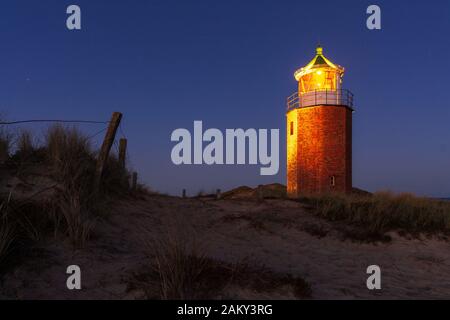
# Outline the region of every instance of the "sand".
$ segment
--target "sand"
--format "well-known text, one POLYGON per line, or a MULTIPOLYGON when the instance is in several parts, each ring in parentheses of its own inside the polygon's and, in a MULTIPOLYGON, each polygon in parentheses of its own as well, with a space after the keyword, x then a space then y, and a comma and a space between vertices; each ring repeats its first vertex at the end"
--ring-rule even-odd
MULTIPOLYGON (((280 273, 288 273, 305 279, 312 287, 312 299, 450 299, 450 242, 436 237, 430 238, 423 236, 419 238, 403 237, 394 232, 390 234, 392 242, 364 243, 345 238, 338 226, 315 216, 300 203, 288 200, 275 199, 260 201, 241 199, 216 200, 207 198, 187 199, 157 195, 135 199, 118 200, 106 217, 97 221, 90 240, 84 249, 74 250, 57 239, 42 241, 6 271, 0 283, 0 299, 146 299, 145 293, 136 283, 136 275, 150 268, 151 254, 148 243, 166 234, 167 229, 181 228, 180 233, 197 243, 208 256, 226 262, 248 261, 280 273), (72 264, 80 265, 82 272, 82 290, 69 291, 66 287, 66 267, 72 264), (366 288, 366 267, 374 264, 381 267, 381 290, 371 291, 366 288)), ((260 299, 294 299, 294 295, 283 287, 271 292, 259 292, 246 288, 233 287, 225 298, 260 299)))

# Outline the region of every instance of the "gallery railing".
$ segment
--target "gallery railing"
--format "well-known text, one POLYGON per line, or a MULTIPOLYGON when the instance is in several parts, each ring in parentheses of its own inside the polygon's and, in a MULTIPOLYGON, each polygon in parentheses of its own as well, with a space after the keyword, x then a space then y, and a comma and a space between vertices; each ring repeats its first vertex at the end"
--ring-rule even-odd
POLYGON ((293 109, 321 105, 331 105, 344 106, 348 107, 354 111, 353 99, 353 95, 350 91, 346 89, 331 90, 325 89, 327 90, 317 90, 311 91, 304 93, 299 93, 297 92, 287 98, 287 109, 288 111, 293 109))

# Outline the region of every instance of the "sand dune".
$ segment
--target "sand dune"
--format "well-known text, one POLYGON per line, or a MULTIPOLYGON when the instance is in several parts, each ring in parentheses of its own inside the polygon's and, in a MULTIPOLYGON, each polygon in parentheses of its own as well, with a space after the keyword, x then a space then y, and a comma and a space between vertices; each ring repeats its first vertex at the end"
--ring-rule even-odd
MULTIPOLYGON (((282 199, 267 199, 260 201, 249 199, 233 199, 191 198, 186 199, 157 195, 148 195, 139 199, 118 201, 105 220, 99 220, 87 247, 74 252, 63 244, 47 241, 34 248, 4 274, 0 291, 0 298, 39 299, 141 299, 147 298, 143 285, 138 276, 150 268, 152 255, 147 244, 152 239, 162 237, 168 228, 182 228, 180 235, 196 241, 209 257, 229 263, 247 261, 281 274, 289 274, 303 278, 311 285, 313 299, 382 299, 436 298, 441 299, 450 297, 450 242, 433 238, 423 238, 410 239, 391 233, 392 241, 385 243, 362 243, 346 239, 339 228, 329 222, 314 216, 301 203, 282 199), (76 264, 82 268, 82 291, 70 291, 66 289, 66 266, 76 264), (366 267, 372 264, 380 265, 382 272, 382 291, 369 291, 366 287, 366 267)), ((212 298, 253 298, 293 299, 297 297, 283 286, 267 293, 235 284, 212 298)))

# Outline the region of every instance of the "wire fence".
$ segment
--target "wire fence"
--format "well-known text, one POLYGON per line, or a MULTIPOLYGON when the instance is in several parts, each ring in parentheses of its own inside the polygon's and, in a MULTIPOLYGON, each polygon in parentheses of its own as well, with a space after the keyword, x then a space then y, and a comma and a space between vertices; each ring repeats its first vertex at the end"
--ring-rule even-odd
MULTIPOLYGON (((0 128, 11 126, 26 124, 46 123, 65 124, 85 124, 104 125, 101 130, 98 130, 92 133, 86 135, 86 140, 93 142, 94 139, 98 137, 107 130, 110 121, 89 120, 77 119, 72 120, 70 119, 26 119, 28 120, 6 121, 0 121, 0 128)), ((41 144, 42 142, 39 135, 34 132, 33 135, 33 139, 36 144, 41 144)), ((13 146, 17 144, 18 137, 17 139, 11 139, 13 146)), ((121 130, 122 137, 124 136, 122 128, 121 130)))
MULTIPOLYGON (((12 121, 0 121, 0 164, 4 164, 9 160, 13 159, 17 160, 16 156, 19 155, 20 166, 26 163, 31 162, 41 161, 34 151, 42 150, 42 146, 46 146, 52 133, 49 128, 46 135, 43 136, 44 140, 40 142, 34 130, 32 131, 28 128, 24 130, 10 134, 6 128, 10 126, 25 124, 43 123, 72 124, 86 124, 101 125, 102 128, 90 134, 85 134, 84 130, 82 131, 75 127, 82 141, 87 143, 87 147, 93 152, 91 141, 104 133, 103 139, 97 141, 101 143, 101 147, 94 153, 96 158, 96 167, 94 183, 96 190, 99 190, 102 177, 103 170, 110 155, 110 151, 115 152, 118 160, 122 168, 127 170, 131 169, 127 149, 127 138, 121 121, 123 115, 119 112, 114 112, 110 121, 58 119, 32 119, 12 121), (120 146, 118 142, 120 139, 120 146)), ((132 172, 131 190, 135 191, 137 187, 137 172, 132 172)))
MULTIPOLYGON (((31 119, 11 121, 0 121, 0 140, 5 138, 10 142, 8 148, 9 152, 12 154, 16 152, 19 148, 21 136, 24 131, 28 132, 32 138, 32 144, 34 147, 45 145, 46 139, 46 133, 36 133, 36 128, 31 129, 27 128, 21 129, 20 125, 24 124, 26 125, 55 123, 53 124, 75 124, 102 125, 100 130, 96 130, 86 134, 86 130, 80 130, 87 142, 93 147, 100 151, 100 147, 105 141, 107 134, 108 127, 113 125, 113 119, 106 121, 79 119, 31 119), (4 130, 10 126, 15 127, 13 135, 9 130, 4 130), (14 126, 20 126, 18 128, 14 126)), ((119 124, 112 141, 112 150, 118 157, 120 153, 120 147, 118 141, 122 139, 128 140, 123 125, 123 121, 119 120, 119 124)), ((125 160, 129 168, 134 167, 127 152, 125 152, 125 160)))

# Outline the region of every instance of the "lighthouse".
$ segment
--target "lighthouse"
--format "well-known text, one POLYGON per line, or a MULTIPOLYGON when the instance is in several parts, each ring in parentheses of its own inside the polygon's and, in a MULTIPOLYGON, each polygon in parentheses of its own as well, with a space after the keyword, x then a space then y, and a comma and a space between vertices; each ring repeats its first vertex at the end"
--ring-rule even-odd
POLYGON ((317 46, 315 57, 304 67, 297 70, 293 75, 298 83, 298 90, 292 95, 287 98, 287 191, 289 197, 297 197, 302 194, 317 194, 334 192, 347 193, 352 190, 352 129, 353 95, 350 91, 342 88, 342 80, 344 73, 344 68, 332 62, 324 56, 322 46, 317 46))

